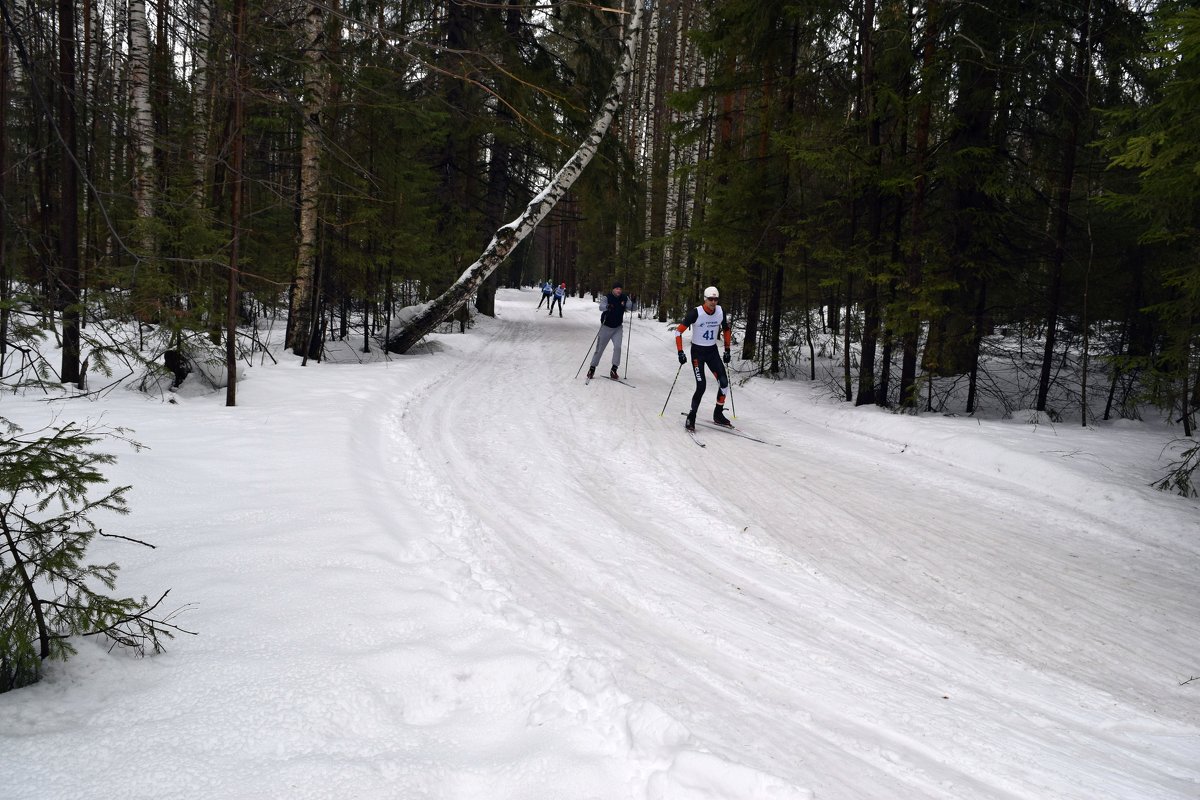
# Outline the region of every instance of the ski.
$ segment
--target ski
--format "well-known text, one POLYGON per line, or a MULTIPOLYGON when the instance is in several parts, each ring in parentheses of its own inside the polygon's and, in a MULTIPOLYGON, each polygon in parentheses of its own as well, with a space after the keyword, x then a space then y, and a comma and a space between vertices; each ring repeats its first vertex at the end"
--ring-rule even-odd
MULTIPOLYGON (((637 389, 637 386, 630 383, 623 379, 616 379, 608 378, 608 376, 604 376, 613 382, 620 383, 631 388, 637 389)), ((585 385, 588 385, 593 378, 585 378, 585 385)))
MULTIPOLYGON (((750 435, 733 426, 723 426, 710 421, 700 420, 707 427, 723 431, 735 436, 766 445, 770 446, 781 447, 781 445, 758 438, 750 435)), ((680 413, 686 416, 686 411, 680 413)))
POLYGON ((694 430, 690 430, 685 428, 690 438, 694 443, 703 448, 706 447, 706 444, 698 439, 694 430))
POLYGON ((725 431, 735 436, 766 445, 780 447, 781 445, 771 442, 750 435, 733 426, 728 427, 708 422, 703 423, 708 427, 725 431))

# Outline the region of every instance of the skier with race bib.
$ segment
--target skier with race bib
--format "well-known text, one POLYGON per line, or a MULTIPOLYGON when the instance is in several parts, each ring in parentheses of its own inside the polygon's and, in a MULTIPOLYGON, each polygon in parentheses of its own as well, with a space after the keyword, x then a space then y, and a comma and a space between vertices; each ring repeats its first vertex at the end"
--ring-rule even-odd
POLYGON ((554 292, 554 288, 548 279, 541 284, 541 293, 542 297, 537 308, 539 311, 543 303, 549 308, 552 303, 554 292))
POLYGON ((691 363, 697 386, 692 398, 690 411, 684 426, 689 430, 695 430, 695 421, 698 408, 706 389, 706 368, 712 371, 719 381, 719 385, 713 417, 714 424, 732 428, 730 421, 724 416, 723 407, 729 385, 727 372, 724 365, 730 362, 731 327, 719 302, 719 291, 711 286, 704 290, 702 305, 689 310, 678 327, 675 338, 680 365, 688 362, 683 350, 682 333, 691 326, 691 363), (723 339, 724 345, 723 357, 718 355, 717 344, 719 339, 723 339))
POLYGON ((553 291, 553 299, 549 308, 549 315, 552 316, 555 305, 557 305, 560 314, 560 318, 563 316, 562 311, 562 306, 563 300, 567 291, 565 281, 553 291))

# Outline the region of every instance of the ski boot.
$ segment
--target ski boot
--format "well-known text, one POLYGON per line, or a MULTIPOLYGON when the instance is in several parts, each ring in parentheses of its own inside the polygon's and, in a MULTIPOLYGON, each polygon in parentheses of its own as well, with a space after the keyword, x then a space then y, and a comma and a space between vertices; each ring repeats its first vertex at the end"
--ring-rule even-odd
POLYGON ((716 405, 713 415, 713 423, 719 426, 731 428, 733 427, 732 423, 724 416, 723 407, 722 405, 716 405))
POLYGON ((693 409, 687 416, 685 422, 685 429, 694 433, 695 429, 696 413, 693 409))
POLYGON ((620 380, 618 369, 616 366, 613 366, 610 371, 609 377, 613 380, 618 381, 620 380))
POLYGON ((595 366, 589 366, 587 373, 587 377, 590 381, 594 376, 595 370, 595 366))

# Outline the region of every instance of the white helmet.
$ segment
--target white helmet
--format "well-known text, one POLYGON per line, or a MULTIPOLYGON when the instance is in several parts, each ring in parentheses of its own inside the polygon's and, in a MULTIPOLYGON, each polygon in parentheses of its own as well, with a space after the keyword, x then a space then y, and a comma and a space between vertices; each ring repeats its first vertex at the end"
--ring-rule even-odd
POLYGON ((709 286, 704 290, 703 294, 704 300, 711 299, 719 299, 719 293, 718 289, 714 286, 709 286))

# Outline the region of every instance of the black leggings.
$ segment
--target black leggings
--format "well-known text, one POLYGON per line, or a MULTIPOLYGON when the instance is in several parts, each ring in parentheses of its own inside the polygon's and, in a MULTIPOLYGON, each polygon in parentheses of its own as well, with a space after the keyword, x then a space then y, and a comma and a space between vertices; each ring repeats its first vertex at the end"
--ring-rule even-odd
POLYGON ((717 398, 717 405, 722 405, 729 385, 726 369, 715 345, 703 346, 692 344, 691 349, 691 360, 693 371, 697 386, 692 398, 691 409, 692 413, 696 412, 706 389, 706 367, 712 371, 719 381, 719 388, 717 398))

